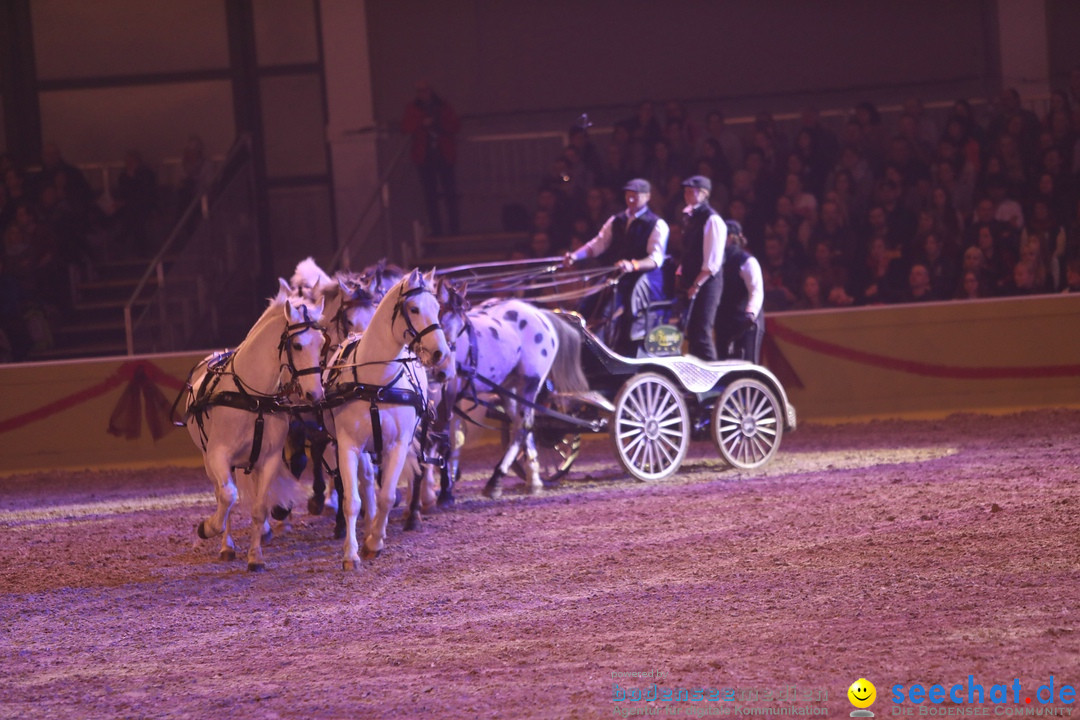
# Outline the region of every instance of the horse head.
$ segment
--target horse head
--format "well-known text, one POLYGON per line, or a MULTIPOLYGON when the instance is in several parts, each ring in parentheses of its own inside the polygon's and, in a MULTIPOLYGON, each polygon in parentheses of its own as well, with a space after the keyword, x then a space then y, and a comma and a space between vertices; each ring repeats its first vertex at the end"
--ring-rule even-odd
POLYGON ((467 313, 470 308, 470 304, 466 298, 467 283, 463 282, 459 285, 446 277, 440 277, 437 284, 436 295, 440 305, 440 323, 447 339, 452 353, 456 358, 458 351, 458 343, 468 330, 468 320, 467 313))
POLYGON ((440 323, 440 305, 436 295, 436 287, 434 283, 434 271, 424 275, 417 269, 405 276, 398 284, 398 297, 394 310, 394 318, 400 315, 405 325, 405 336, 409 348, 425 366, 433 370, 433 375, 438 382, 443 382, 453 377, 455 370, 453 356, 440 323))
POLYGON ((382 296, 377 297, 371 290, 369 281, 364 280, 363 276, 347 273, 338 273, 336 277, 338 291, 341 296, 341 303, 333 324, 341 333, 342 339, 352 333, 362 333, 370 325, 379 300, 382 296))
POLYGON ((360 272, 360 279, 366 283, 369 289, 377 300, 381 299, 390 289, 404 278, 405 272, 402 268, 388 262, 386 258, 382 258, 376 263, 365 268, 360 272))
POLYGON ((284 356, 283 365, 291 374, 291 384, 309 403, 323 400, 324 392, 321 377, 325 359, 324 354, 328 341, 326 331, 321 325, 325 303, 322 297, 315 303, 300 297, 289 296, 284 303, 285 326, 279 346, 279 357, 284 356))

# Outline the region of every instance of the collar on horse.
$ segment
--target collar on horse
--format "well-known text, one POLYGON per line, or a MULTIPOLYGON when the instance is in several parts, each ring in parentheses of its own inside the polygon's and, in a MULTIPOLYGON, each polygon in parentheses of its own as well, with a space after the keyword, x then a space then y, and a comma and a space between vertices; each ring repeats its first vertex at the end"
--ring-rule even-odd
POLYGON ((268 394, 251 388, 233 369, 236 349, 227 350, 213 355, 193 368, 172 406, 171 415, 175 426, 185 426, 189 418, 195 418, 204 451, 209 437, 205 429, 205 418, 214 406, 228 407, 257 414, 254 426, 251 453, 243 471, 249 474, 260 456, 265 414, 287 412, 306 407, 289 401, 290 396, 299 393, 299 377, 310 374, 321 373, 327 349, 326 330, 309 317, 305 306, 303 310, 305 321, 287 324, 281 335, 278 347, 278 357, 285 353, 287 360, 280 365, 290 373, 289 382, 280 384, 276 393, 268 394), (293 355, 292 340, 308 330, 318 330, 324 337, 321 363, 308 368, 297 369, 293 355), (197 389, 191 383, 192 375, 205 363, 206 371, 197 389), (231 376, 237 390, 218 390, 224 376, 231 376), (176 418, 176 410, 182 397, 189 399, 184 418, 176 418))

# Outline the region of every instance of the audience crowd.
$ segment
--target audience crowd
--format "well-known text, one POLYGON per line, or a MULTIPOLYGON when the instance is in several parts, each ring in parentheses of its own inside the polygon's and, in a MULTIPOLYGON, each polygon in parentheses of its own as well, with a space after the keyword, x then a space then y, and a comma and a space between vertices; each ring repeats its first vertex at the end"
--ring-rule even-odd
MULTIPOLYGON (((793 132, 784 132, 769 111, 760 112, 744 131, 728 125, 722 112, 714 109, 699 121, 679 102, 643 102, 601 142, 594 141, 585 122, 569 128, 568 143, 541 181, 531 216, 523 219, 531 239, 514 254, 544 258, 585 244, 618 207, 626 181, 639 176, 652 184, 651 209, 671 226, 668 252, 678 257, 681 241, 682 180, 691 174, 709 177, 713 187, 711 202, 725 219, 739 221, 763 270, 767 311, 1080 291, 1080 68, 1065 89, 1053 92, 1042 116, 1027 108, 1016 90, 1008 89, 978 112, 966 100, 957 100, 940 125, 912 98, 894 123, 887 123, 873 103, 861 101, 838 130, 822 121, 814 107, 804 109, 793 132)), ((29 173, 0 151, 0 361, 18 360, 50 344, 50 324, 71 310, 71 269, 85 268, 91 275, 101 256, 146 258, 157 249, 147 227, 158 209, 158 179, 136 151, 129 152, 105 208, 81 171, 66 161, 55 144, 44 146, 39 168, 29 173)), ((204 188, 211 173, 199 139, 192 135, 184 149, 178 206, 204 188)))
MULTIPOLYGON (((39 165, 30 169, 20 167, 7 152, 0 153, 0 363, 25 359, 30 353, 51 347, 54 326, 72 313, 73 277, 94 278, 102 261, 147 260, 156 253, 160 240, 160 190, 157 175, 144 161, 139 150, 129 150, 107 193, 93 189, 82 171, 65 160, 56 144, 44 145, 39 165)), ((195 196, 205 190, 213 176, 211 164, 204 154, 202 141, 193 134, 183 148, 180 177, 172 204, 182 211, 195 196)))
POLYGON ((553 255, 587 242, 618 206, 626 180, 640 176, 652 183, 651 209, 670 224, 669 254, 679 255, 683 180, 690 175, 706 175, 713 183, 712 203, 725 219, 740 221, 764 273, 767 311, 1080 291, 1080 70, 1076 71, 1067 90, 1054 92, 1042 117, 1025 107, 1016 91, 1009 89, 979 112, 966 100, 955 101, 940 127, 916 98, 906 102, 895 123, 887 123, 872 102, 859 103, 837 132, 822 121, 814 107, 804 109, 793 132, 786 134, 768 111, 759 113, 743 133, 726 123, 722 111, 711 111, 700 122, 689 116, 683 104, 643 102, 600 143, 580 124, 569 129, 569 142, 540 183, 530 223, 530 241, 515 252, 520 257, 553 255))

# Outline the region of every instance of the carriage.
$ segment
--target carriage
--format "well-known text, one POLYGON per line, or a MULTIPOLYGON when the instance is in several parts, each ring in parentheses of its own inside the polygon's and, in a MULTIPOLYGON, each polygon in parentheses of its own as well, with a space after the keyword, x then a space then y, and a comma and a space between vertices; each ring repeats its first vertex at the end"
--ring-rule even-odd
MULTIPOLYGON (((589 388, 588 392, 561 394, 548 385, 537 399, 533 431, 545 484, 556 483, 567 474, 580 451, 583 434, 609 433, 615 455, 628 474, 641 481, 661 481, 676 473, 686 456, 692 439, 711 438, 723 460, 737 469, 750 470, 766 465, 779 449, 784 433, 796 429, 797 415, 781 383, 768 369, 742 360, 706 361, 681 353, 682 333, 670 321, 671 302, 658 302, 647 308, 646 336, 637 357, 627 357, 613 351, 599 333, 614 324, 606 314, 592 327, 577 311, 557 310, 558 316, 581 336, 581 363, 589 388)), ((469 280, 469 297, 486 294, 545 293, 528 299, 534 303, 564 306, 614 283, 612 268, 559 271, 556 257, 539 260, 442 269, 442 276, 469 280)), ((488 416, 503 419, 500 401, 488 405, 488 416)), ((504 400, 509 392, 492 386, 493 395, 504 400)))

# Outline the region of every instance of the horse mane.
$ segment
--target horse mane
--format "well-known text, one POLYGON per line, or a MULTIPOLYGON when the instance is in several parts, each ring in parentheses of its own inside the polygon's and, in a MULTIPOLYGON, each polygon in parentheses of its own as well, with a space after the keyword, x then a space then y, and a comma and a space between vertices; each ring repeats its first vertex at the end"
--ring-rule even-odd
POLYGON ((311 299, 325 293, 337 283, 309 256, 298 263, 289 285, 302 295, 311 299))

